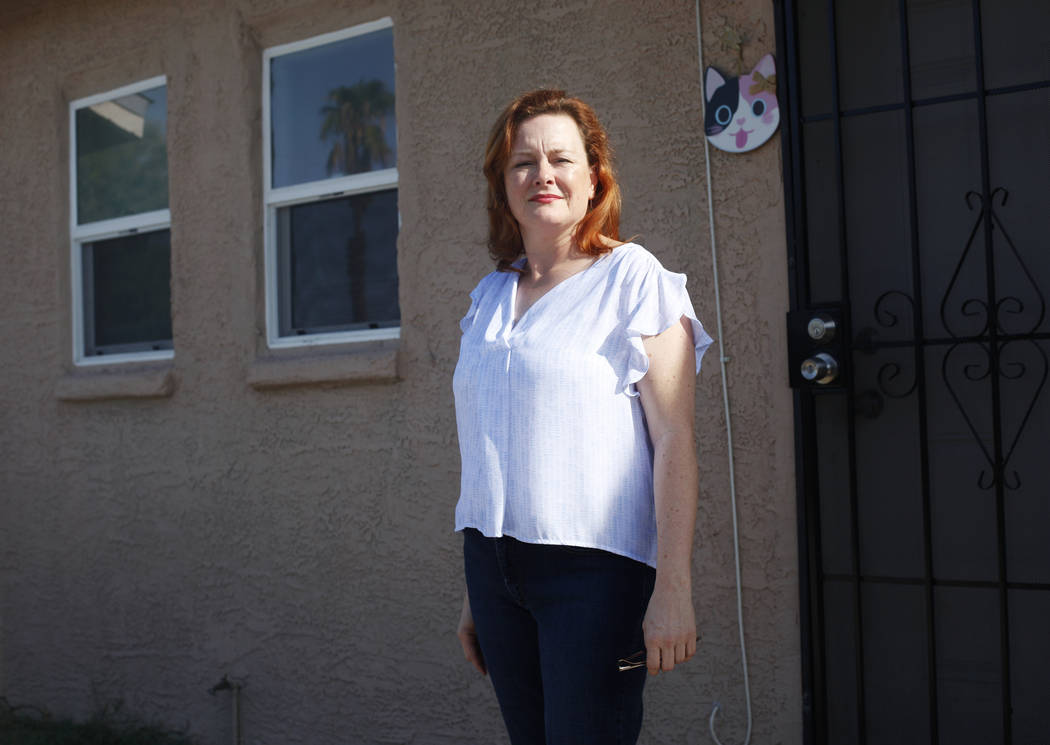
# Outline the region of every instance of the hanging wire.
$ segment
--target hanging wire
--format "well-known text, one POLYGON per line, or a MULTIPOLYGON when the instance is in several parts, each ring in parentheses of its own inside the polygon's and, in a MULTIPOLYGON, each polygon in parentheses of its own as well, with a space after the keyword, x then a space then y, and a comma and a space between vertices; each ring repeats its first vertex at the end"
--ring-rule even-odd
MULTIPOLYGON (((705 133, 703 137, 705 161, 707 200, 718 341, 720 357, 724 411, 726 426, 730 494, 731 500, 735 569, 737 614, 746 707, 746 718, 747 724, 744 745, 749 745, 752 731, 752 708, 743 617, 740 549, 735 478, 735 464, 728 385, 727 363, 730 359, 725 355, 722 308, 719 287, 718 258, 716 241, 709 142, 705 133)), ((703 81, 704 71, 701 17, 699 0, 695 0, 697 41, 701 96, 703 101, 703 81)), ((716 745, 722 745, 715 730, 715 719, 721 707, 720 703, 715 701, 709 719, 709 731, 716 745)))

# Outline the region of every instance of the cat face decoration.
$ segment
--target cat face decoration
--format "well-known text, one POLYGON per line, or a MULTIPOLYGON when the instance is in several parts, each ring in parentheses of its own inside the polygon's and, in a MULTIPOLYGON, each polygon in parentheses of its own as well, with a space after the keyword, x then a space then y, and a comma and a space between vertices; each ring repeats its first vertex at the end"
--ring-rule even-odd
POLYGON ((771 138, 779 125, 780 115, 776 92, 775 63, 772 54, 766 54, 749 74, 728 78, 712 67, 706 67, 704 78, 705 114, 704 121, 705 133, 712 145, 726 152, 741 153, 754 150, 771 138))

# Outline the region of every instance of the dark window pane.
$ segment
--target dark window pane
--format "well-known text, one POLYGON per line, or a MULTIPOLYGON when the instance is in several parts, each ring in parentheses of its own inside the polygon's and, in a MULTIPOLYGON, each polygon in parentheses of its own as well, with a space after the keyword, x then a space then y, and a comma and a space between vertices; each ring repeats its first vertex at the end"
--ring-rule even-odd
POLYGON ((862 587, 866 739, 867 745, 928 745, 930 741, 928 704, 929 700, 928 643, 926 631, 926 605, 923 588, 916 586, 867 584, 862 587))
POLYGON ((895 2, 836 2, 835 6, 836 16, 836 37, 838 58, 840 106, 844 110, 902 102, 903 94, 902 62, 900 31, 899 4, 895 2))
POLYGON ((799 40, 798 48, 801 79, 806 82, 802 89, 802 106, 804 115, 808 116, 832 112, 832 63, 828 30, 828 9, 826 0, 802 0, 798 3, 797 17, 799 40))
POLYGON ((807 218, 806 222, 812 303, 837 302, 842 300, 840 227, 839 220, 837 157, 835 146, 835 130, 832 122, 826 121, 804 125, 805 178, 807 218))
POLYGON ((396 255, 396 241, 398 229, 397 189, 280 208, 277 212, 279 280, 279 335, 284 336, 309 333, 399 326, 398 285, 396 255))
POLYGON ((76 139, 77 223, 82 224, 168 208, 168 174, 166 150, 166 86, 155 88, 75 110, 76 139))
POLYGON ((908 23, 912 94, 915 99, 972 92, 976 87, 976 65, 974 51, 972 0, 940 0, 936 3, 925 0, 908 0, 908 23))
POLYGON ((1047 713, 1050 709, 1050 685, 1047 680, 1050 669, 1050 617, 1050 591, 1045 590, 1011 590, 1009 596, 1010 660, 1013 742, 1021 744, 1046 742, 1047 713))
POLYGON ((336 42, 273 58, 270 63, 271 83, 271 125, 272 187, 279 187, 393 167, 397 160, 394 97, 393 31, 388 28, 336 42))
POLYGON ((905 119, 902 112, 893 111, 848 118, 843 121, 844 179, 850 290, 854 333, 870 332, 880 341, 898 341, 913 337, 914 314, 911 306, 912 284, 912 251, 905 119))
POLYGON ((126 352, 172 348, 172 329, 170 309, 170 230, 156 231, 83 244, 83 259, 85 355, 90 356, 126 352))
MULTIPOLYGON (((980 4, 981 10, 985 68, 985 82, 988 89, 1050 80, 1050 57, 1048 53, 1047 30, 1050 26, 1050 4, 1044 0, 987 0, 980 4)), ((1039 121, 1034 118, 1025 121, 1039 121)))
POLYGON ((825 711, 828 743, 854 743, 859 741, 859 733, 857 652, 857 623, 855 597, 856 586, 850 583, 838 582, 826 582, 824 588, 825 692, 826 696, 825 711))
POLYGON ((851 574, 854 555, 852 547, 852 517, 850 500, 848 440, 845 429, 847 418, 845 396, 827 395, 814 397, 814 412, 817 423, 817 448, 819 475, 820 522, 823 571, 835 574, 851 574))
POLYGON ((1000 655, 999 599, 997 590, 960 587, 938 587, 935 591, 935 611, 937 642, 937 690, 940 737, 942 743, 978 744, 1002 742, 1002 716, 1001 705, 1002 663, 1000 655))

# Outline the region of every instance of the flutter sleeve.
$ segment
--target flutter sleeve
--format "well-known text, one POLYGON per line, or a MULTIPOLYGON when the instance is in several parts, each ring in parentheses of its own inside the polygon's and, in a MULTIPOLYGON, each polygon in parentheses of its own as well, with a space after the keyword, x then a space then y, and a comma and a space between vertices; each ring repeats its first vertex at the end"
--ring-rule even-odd
POLYGON ((631 287, 626 288, 628 313, 623 328, 629 346, 626 369, 620 380, 620 390, 632 396, 639 395, 635 384, 644 377, 649 368, 649 359, 643 344, 643 337, 658 335, 678 322, 683 316, 689 319, 692 329, 695 359, 695 372, 699 373, 703 354, 713 341, 704 329, 697 317, 686 288, 686 275, 667 271, 654 259, 648 267, 636 277, 631 287))

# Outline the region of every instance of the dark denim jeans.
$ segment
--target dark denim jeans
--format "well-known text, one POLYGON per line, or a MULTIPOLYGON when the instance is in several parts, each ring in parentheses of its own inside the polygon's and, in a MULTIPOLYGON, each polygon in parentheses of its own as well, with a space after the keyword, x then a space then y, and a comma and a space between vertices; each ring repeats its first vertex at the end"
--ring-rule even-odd
POLYGON ((487 538, 474 529, 464 530, 465 571, 471 608, 483 654, 513 745, 632 745, 637 741, 642 721, 642 693, 646 676, 645 668, 619 672, 616 662, 644 648, 641 626, 656 574, 647 564, 601 550, 524 543, 510 537, 487 538))

